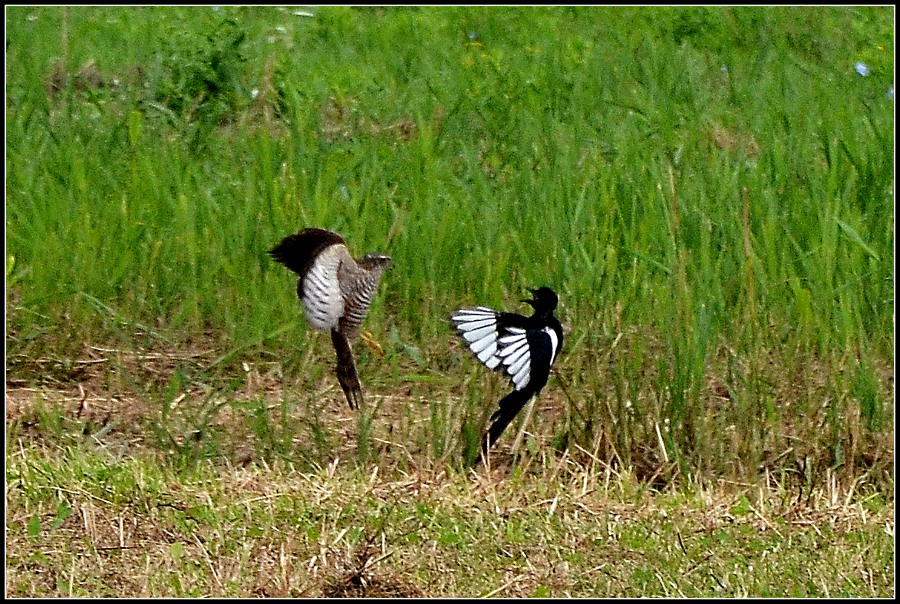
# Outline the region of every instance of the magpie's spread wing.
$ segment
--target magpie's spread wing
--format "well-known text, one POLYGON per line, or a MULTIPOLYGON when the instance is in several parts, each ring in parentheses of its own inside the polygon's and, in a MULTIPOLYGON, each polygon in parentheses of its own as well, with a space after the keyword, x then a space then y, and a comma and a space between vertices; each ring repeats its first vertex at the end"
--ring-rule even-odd
POLYGON ((499 313, 485 307, 456 310, 450 318, 470 349, 484 365, 491 369, 504 372, 510 379, 516 390, 521 390, 533 382, 533 375, 541 376, 538 382, 542 388, 549 374, 549 368, 555 358, 558 345, 556 334, 551 328, 539 329, 527 328, 527 318, 511 313, 499 313))
POLYGON ((559 344, 557 335, 551 327, 541 329, 514 327, 508 327, 505 334, 498 339, 499 349, 497 353, 504 370, 510 378, 516 390, 522 390, 531 385, 531 392, 537 392, 546 384, 551 366, 555 359, 559 344))
POLYGON ((498 324, 500 313, 488 308, 479 306, 473 309, 461 309, 456 311, 451 315, 450 319, 454 324, 460 336, 466 341, 468 346, 481 362, 490 369, 496 369, 500 364, 500 358, 497 354, 498 350, 498 340, 501 328, 498 324))
POLYGON ((510 378, 516 390, 521 390, 529 383, 532 365, 532 352, 529 340, 530 330, 518 327, 511 327, 506 330, 506 334, 497 339, 499 348, 497 354, 505 371, 510 378))

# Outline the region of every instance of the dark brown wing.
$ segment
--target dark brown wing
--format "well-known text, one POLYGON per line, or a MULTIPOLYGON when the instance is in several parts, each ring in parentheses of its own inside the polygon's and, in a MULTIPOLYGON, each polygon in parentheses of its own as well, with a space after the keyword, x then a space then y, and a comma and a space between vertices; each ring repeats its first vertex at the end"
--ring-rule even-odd
POLYGON ((268 252, 274 259, 296 273, 302 278, 306 275, 315 259, 322 250, 334 244, 345 244, 343 238, 336 233, 324 229, 311 227, 303 230, 298 233, 285 237, 279 244, 268 252))

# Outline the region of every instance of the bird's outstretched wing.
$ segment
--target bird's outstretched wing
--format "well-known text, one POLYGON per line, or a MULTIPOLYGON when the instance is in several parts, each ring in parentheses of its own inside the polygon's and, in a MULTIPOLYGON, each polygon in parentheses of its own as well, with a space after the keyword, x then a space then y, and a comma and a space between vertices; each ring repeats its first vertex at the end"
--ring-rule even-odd
POLYGON ((529 341, 533 330, 516 327, 511 327, 506 330, 506 334, 498 338, 498 349, 497 354, 505 371, 510 378, 516 390, 522 390, 529 384, 532 364, 532 353, 529 341))
POLYGON ((331 332, 332 342, 337 355, 336 375, 349 404, 352 410, 362 406, 363 400, 361 385, 350 343, 346 336, 334 328, 331 332))
POLYGON ((486 307, 479 306, 473 309, 460 309, 455 311, 450 318, 460 336, 466 341, 469 348, 485 366, 491 369, 496 369, 500 364, 500 358, 497 354, 499 348, 498 343, 501 328, 498 323, 500 313, 486 307))
POLYGON ((324 229, 311 227, 304 229, 298 233, 284 237, 280 243, 268 252, 274 259, 300 276, 304 277, 321 251, 328 247, 336 244, 345 245, 344 239, 336 233, 324 229))
POLYGON ((316 329, 325 330, 336 327, 344 312, 344 302, 338 276, 342 264, 353 263, 343 239, 337 234, 320 228, 307 228, 300 232, 286 237, 274 248, 268 252, 274 259, 299 275, 297 292, 305 311, 308 322, 316 329))
POLYGON ((522 390, 532 383, 532 368, 537 364, 541 369, 546 365, 548 369, 555 352, 554 335, 547 329, 530 329, 526 326, 529 319, 513 313, 499 312, 485 307, 477 307, 473 309, 461 309, 454 312, 450 318, 459 334, 467 343, 468 347, 486 367, 505 373, 516 390, 522 390))

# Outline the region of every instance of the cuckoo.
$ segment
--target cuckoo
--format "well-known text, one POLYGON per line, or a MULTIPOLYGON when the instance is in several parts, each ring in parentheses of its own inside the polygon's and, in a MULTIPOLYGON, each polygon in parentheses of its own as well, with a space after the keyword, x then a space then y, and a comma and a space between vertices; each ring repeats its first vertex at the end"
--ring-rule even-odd
POLYGON ((343 238, 335 232, 318 228, 307 228, 297 233, 286 237, 269 252, 274 259, 299 275, 297 293, 304 309, 307 321, 313 328, 324 331, 330 330, 332 343, 337 355, 336 375, 351 408, 359 408, 364 400, 351 344, 359 333, 361 323, 367 314, 383 272, 393 266, 391 257, 379 254, 368 254, 356 260, 352 257, 343 238))

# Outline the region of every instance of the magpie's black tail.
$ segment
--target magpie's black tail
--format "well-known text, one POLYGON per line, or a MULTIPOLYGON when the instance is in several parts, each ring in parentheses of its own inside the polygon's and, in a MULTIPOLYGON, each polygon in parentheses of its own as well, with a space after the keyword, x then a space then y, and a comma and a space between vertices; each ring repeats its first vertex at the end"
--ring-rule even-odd
POLYGON ((360 407, 363 401, 361 386, 350 343, 348 339, 336 329, 331 329, 331 336, 333 345, 337 354, 336 374, 349 404, 352 409, 356 409, 360 407))
POLYGON ((492 446, 499 437, 528 401, 535 394, 529 387, 522 390, 515 390, 503 398, 499 403, 499 409, 492 414, 491 419, 492 423, 482 439, 482 445, 480 454, 475 463, 477 464, 492 446))

